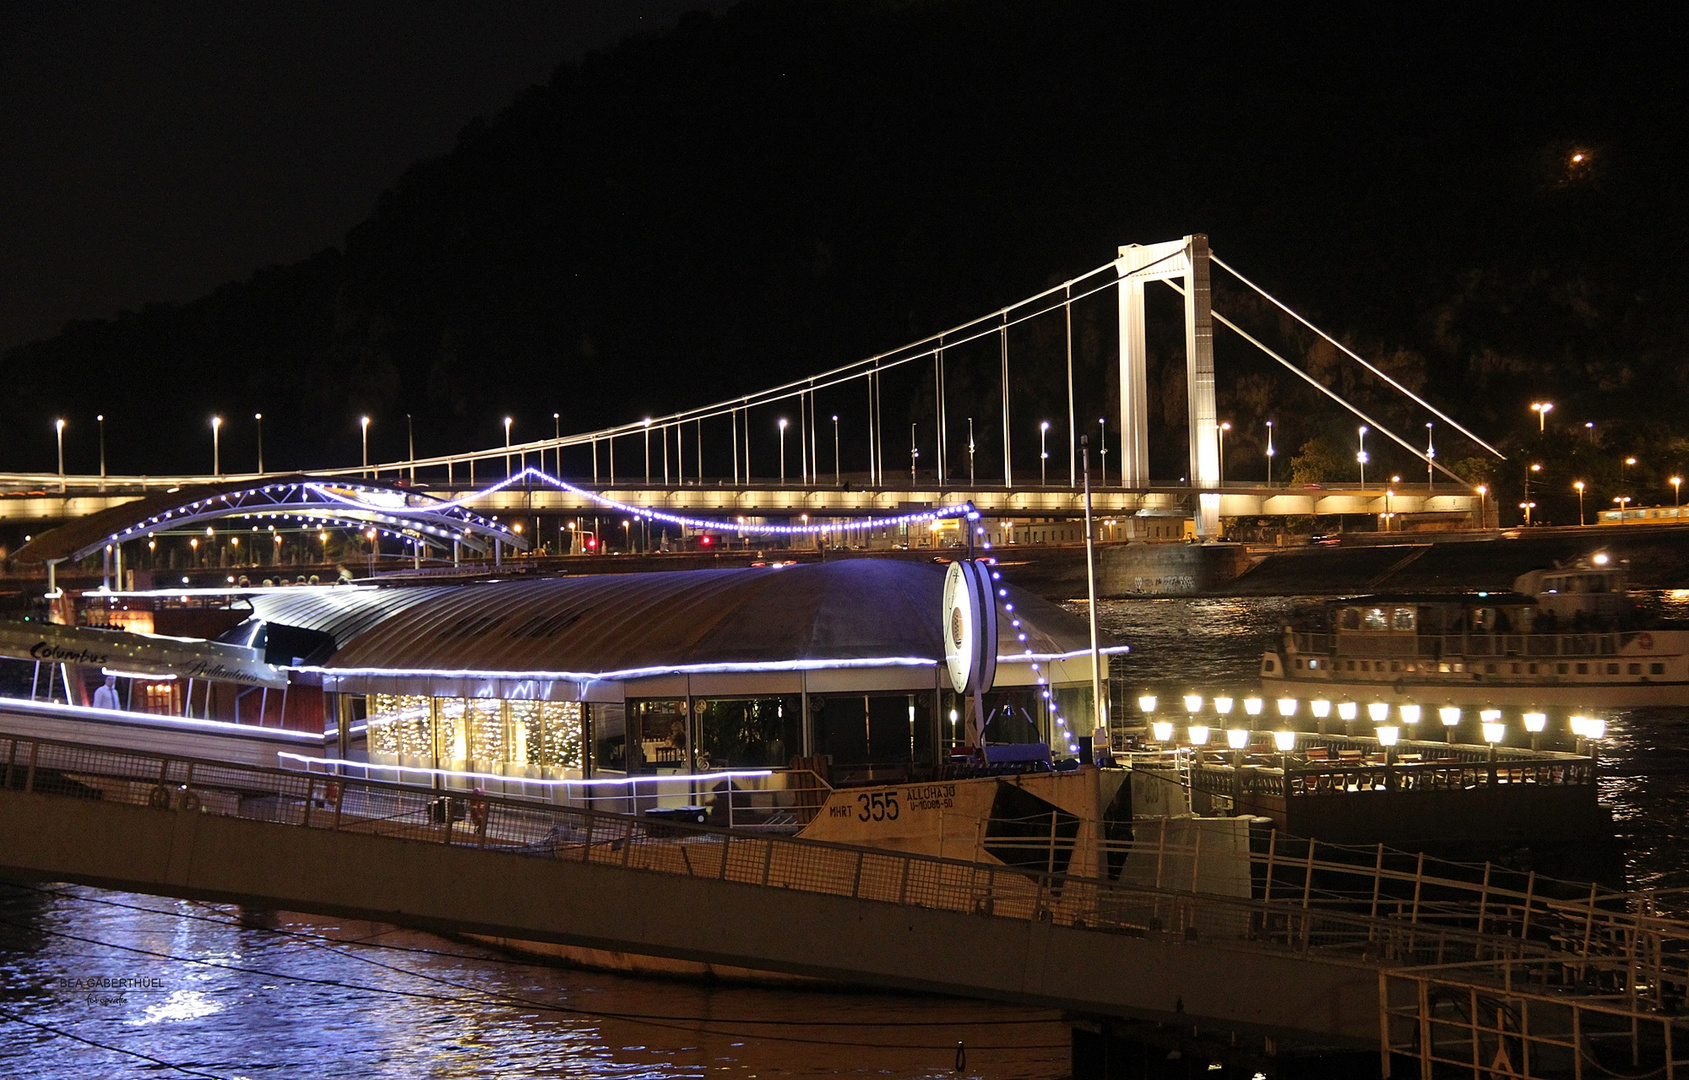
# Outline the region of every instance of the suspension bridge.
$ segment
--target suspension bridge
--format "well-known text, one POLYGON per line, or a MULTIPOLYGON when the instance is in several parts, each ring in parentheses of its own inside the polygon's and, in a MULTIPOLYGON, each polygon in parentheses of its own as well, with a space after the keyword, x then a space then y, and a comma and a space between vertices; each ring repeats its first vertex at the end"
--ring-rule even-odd
MULTIPOLYGON (((1457 420, 1223 262, 1200 233, 1165 243, 1121 246, 1114 260, 978 318, 871 357, 735 398, 583 432, 565 433, 556 413, 551 437, 513 443, 509 416, 503 445, 443 455, 405 457, 370 461, 367 417, 361 418, 365 451, 358 464, 308 472, 316 482, 386 481, 504 517, 594 515, 611 519, 646 512, 709 518, 725 526, 746 519, 797 519, 799 531, 836 532, 850 522, 967 501, 989 518, 1073 521, 1083 516, 1087 479, 1094 511, 1124 525, 1112 538, 1168 537, 1133 528, 1144 520, 1190 520, 1196 539, 1217 539, 1226 517, 1361 514, 1395 517, 1431 513, 1487 521, 1485 497, 1444 466, 1458 454, 1501 454, 1457 420), (1251 418, 1249 435, 1219 415, 1214 343, 1217 327, 1293 376, 1295 385, 1356 421, 1353 473, 1318 484, 1290 484, 1270 417, 1251 418), (1213 305, 1212 274, 1229 274, 1240 294, 1349 363, 1414 417, 1411 439, 1213 305), (1158 283, 1178 294, 1182 307, 1185 407, 1186 448, 1151 467, 1152 415, 1172 412, 1151 401, 1148 288, 1158 283), (1114 356, 1118 401, 1106 403, 1076 380, 1076 352, 1086 351, 1075 324, 1106 325, 1110 315, 1118 338, 1114 356), (1410 479, 1372 464, 1368 441, 1389 445, 1393 461, 1415 463, 1410 479), (1065 410, 1049 409, 1052 383, 1065 410), (1434 442, 1444 432, 1442 459, 1434 442)), ((256 490, 296 475, 261 471, 225 471, 213 425, 213 473, 148 478, 102 469, 99 475, 0 473, 0 520, 56 523, 139 498, 234 484, 256 490)))

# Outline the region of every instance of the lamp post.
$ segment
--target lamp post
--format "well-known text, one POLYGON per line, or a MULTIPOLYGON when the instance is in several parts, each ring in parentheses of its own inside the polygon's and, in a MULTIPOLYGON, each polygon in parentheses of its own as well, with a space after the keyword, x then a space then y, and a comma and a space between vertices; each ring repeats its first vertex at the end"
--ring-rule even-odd
POLYGON ((57 418, 54 425, 56 437, 59 480, 59 488, 61 493, 66 492, 66 480, 63 447, 63 432, 67 422, 62 418, 57 418))
POLYGON ((1613 500, 1620 508, 1620 524, 1624 522, 1629 501, 1632 501, 1628 495, 1616 496, 1613 500))
POLYGON ((1434 445, 1434 422, 1427 422, 1427 449, 1426 453, 1427 463, 1427 485, 1429 493, 1434 484, 1434 464, 1436 453, 1434 445))
POLYGON ((917 424, 913 422, 911 424, 911 484, 912 489, 916 483, 917 475, 917 464, 919 453, 916 435, 917 424))
POLYGON ((1538 402, 1530 404, 1530 409, 1538 414, 1539 420, 1539 435, 1545 432, 1546 415, 1553 409, 1552 403, 1542 402, 1538 402))
POLYGON ((1534 508, 1535 503, 1531 501, 1530 487, 1533 474, 1540 474, 1542 467, 1539 463, 1530 463, 1524 475, 1524 501, 1521 505, 1526 511, 1524 524, 1528 526, 1531 522, 1530 508, 1534 508))
POLYGON ((255 413, 254 417, 257 435, 257 470, 261 475, 264 471, 262 437, 262 425, 263 413, 255 413))
POLYGON ((1529 527, 1532 522, 1532 512, 1537 504, 1533 501, 1522 501, 1519 505, 1523 515, 1523 525, 1529 527))
POLYGON ((1099 467, 1099 487, 1106 486, 1106 456, 1108 452, 1106 434, 1106 417, 1100 417, 1098 421, 1099 425, 1099 452, 1100 456, 1099 467))
POLYGON ((777 425, 779 433, 779 471, 780 483, 783 487, 786 482, 786 463, 784 447, 784 436, 789 423, 786 418, 782 417, 777 420, 777 425))
POLYGON ((368 476, 368 446, 367 433, 371 421, 369 415, 362 415, 360 419, 362 454, 362 475, 368 476))
POLYGON ((503 419, 503 423, 505 439, 506 457, 506 469, 507 479, 511 474, 511 433, 513 421, 513 417, 506 415, 503 419))
POLYGON ((1217 487, 1224 487, 1224 436, 1231 428, 1231 424, 1227 422, 1221 422, 1216 426, 1218 449, 1217 487))
POLYGON ((1585 520, 1584 497, 1586 488, 1586 484, 1581 480, 1575 482, 1573 486, 1577 493, 1579 505, 1579 514, 1580 526, 1585 525, 1585 520))
MULTIPOLYGON (((1680 508, 1680 486, 1683 481, 1682 476, 1673 476, 1668 480, 1674 490, 1674 511, 1680 508)), ((104 475, 102 466, 102 476, 104 475)))
MULTIPOLYGON (((563 472, 561 463, 560 424, 560 412, 553 412, 554 425, 554 441, 558 444, 554 447, 556 476, 561 479, 563 472)), ((540 462, 542 471, 544 467, 543 453, 540 462)))
POLYGON ((1364 447, 1364 438, 1370 429, 1365 425, 1361 425, 1358 429, 1358 451, 1356 457, 1359 467, 1359 481, 1361 486, 1365 486, 1365 466, 1368 460, 1364 447))
POLYGON ((1474 489, 1480 500, 1480 510, 1479 529, 1487 528, 1487 515, 1486 504, 1487 486, 1480 484, 1474 489))
POLYGON ((975 462, 976 444, 974 434, 974 421, 971 415, 968 419, 968 453, 970 486, 975 486, 975 462))
POLYGON ((214 455, 214 463, 213 472, 215 476, 221 477, 220 458, 220 429, 223 423, 221 416, 214 416, 210 419, 213 433, 214 455))
POLYGON ((1595 443, 1595 422, 1589 421, 1584 425, 1589 443, 1593 446, 1595 443))
POLYGON ((1274 441, 1274 423, 1271 419, 1265 422, 1267 435, 1265 455, 1266 459, 1266 486, 1271 487, 1272 481, 1272 467, 1275 454, 1274 441))
MULTIPOLYGON (((1392 517, 1391 506, 1391 501, 1394 494, 1393 487, 1388 487, 1385 492, 1384 531, 1390 531, 1390 525, 1392 517)), ((1400 477, 1392 476, 1392 483, 1398 482, 1400 477)))
POLYGON ((406 413, 407 427, 407 452, 409 460, 409 478, 413 483, 415 480, 415 463, 414 426, 412 414, 406 413))
POLYGON ((835 457, 835 486, 841 486, 840 451, 839 418, 838 414, 832 414, 832 421, 834 429, 835 457))
POLYGON ((1621 461, 1621 488, 1625 485, 1627 478, 1627 474, 1628 468, 1637 465, 1637 459, 1633 456, 1628 456, 1621 461))
POLYGON ((1041 486, 1047 486, 1047 468, 1048 454, 1046 450, 1047 433, 1051 425, 1049 421, 1042 421, 1040 425, 1040 480, 1041 486))
POLYGON ((105 417, 103 413, 97 415, 99 442, 100 466, 101 490, 105 490, 105 482, 107 475, 107 471, 105 451, 104 424, 105 417))

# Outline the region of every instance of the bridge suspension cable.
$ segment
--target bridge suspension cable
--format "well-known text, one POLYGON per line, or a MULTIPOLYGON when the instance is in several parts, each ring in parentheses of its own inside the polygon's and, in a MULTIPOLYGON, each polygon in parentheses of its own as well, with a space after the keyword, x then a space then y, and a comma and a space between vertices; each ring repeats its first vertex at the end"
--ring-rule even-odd
MULTIPOLYGON (((1289 370, 1379 432, 1387 436, 1414 456, 1441 470, 1449 478, 1465 483, 1460 477, 1428 456, 1423 450, 1411 444, 1378 421, 1250 334, 1228 318, 1215 311, 1211 314, 1215 321, 1227 327, 1268 356, 1289 370)), ((1171 281, 1166 281, 1167 285, 1182 296, 1185 289, 1171 281)))
POLYGON ((1224 269, 1239 281, 1251 289, 1406 396, 1500 459, 1505 460, 1505 455, 1452 418, 1318 327, 1224 262, 1217 256, 1210 254, 1210 261, 1224 269))

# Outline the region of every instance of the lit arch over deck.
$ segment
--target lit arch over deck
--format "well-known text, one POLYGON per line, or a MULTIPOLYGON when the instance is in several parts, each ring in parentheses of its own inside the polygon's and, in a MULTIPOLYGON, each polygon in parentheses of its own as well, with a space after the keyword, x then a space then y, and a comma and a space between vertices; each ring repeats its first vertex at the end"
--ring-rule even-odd
POLYGON ((237 519, 363 530, 373 529, 435 548, 450 548, 454 543, 481 553, 497 544, 524 551, 530 547, 529 538, 456 502, 381 481, 294 476, 257 483, 245 482, 188 486, 110 508, 49 531, 16 551, 19 561, 52 563, 80 560, 112 546, 211 521, 237 519))

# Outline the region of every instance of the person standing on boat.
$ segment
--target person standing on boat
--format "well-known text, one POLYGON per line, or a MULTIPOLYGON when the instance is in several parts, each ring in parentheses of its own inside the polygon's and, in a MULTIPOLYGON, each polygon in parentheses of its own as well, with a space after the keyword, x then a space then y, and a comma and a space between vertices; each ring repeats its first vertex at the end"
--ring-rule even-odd
POLYGON ((108 674, 105 678, 104 683, 94 691, 92 703, 93 707, 102 709, 117 710, 121 707, 115 690, 116 676, 108 674))

